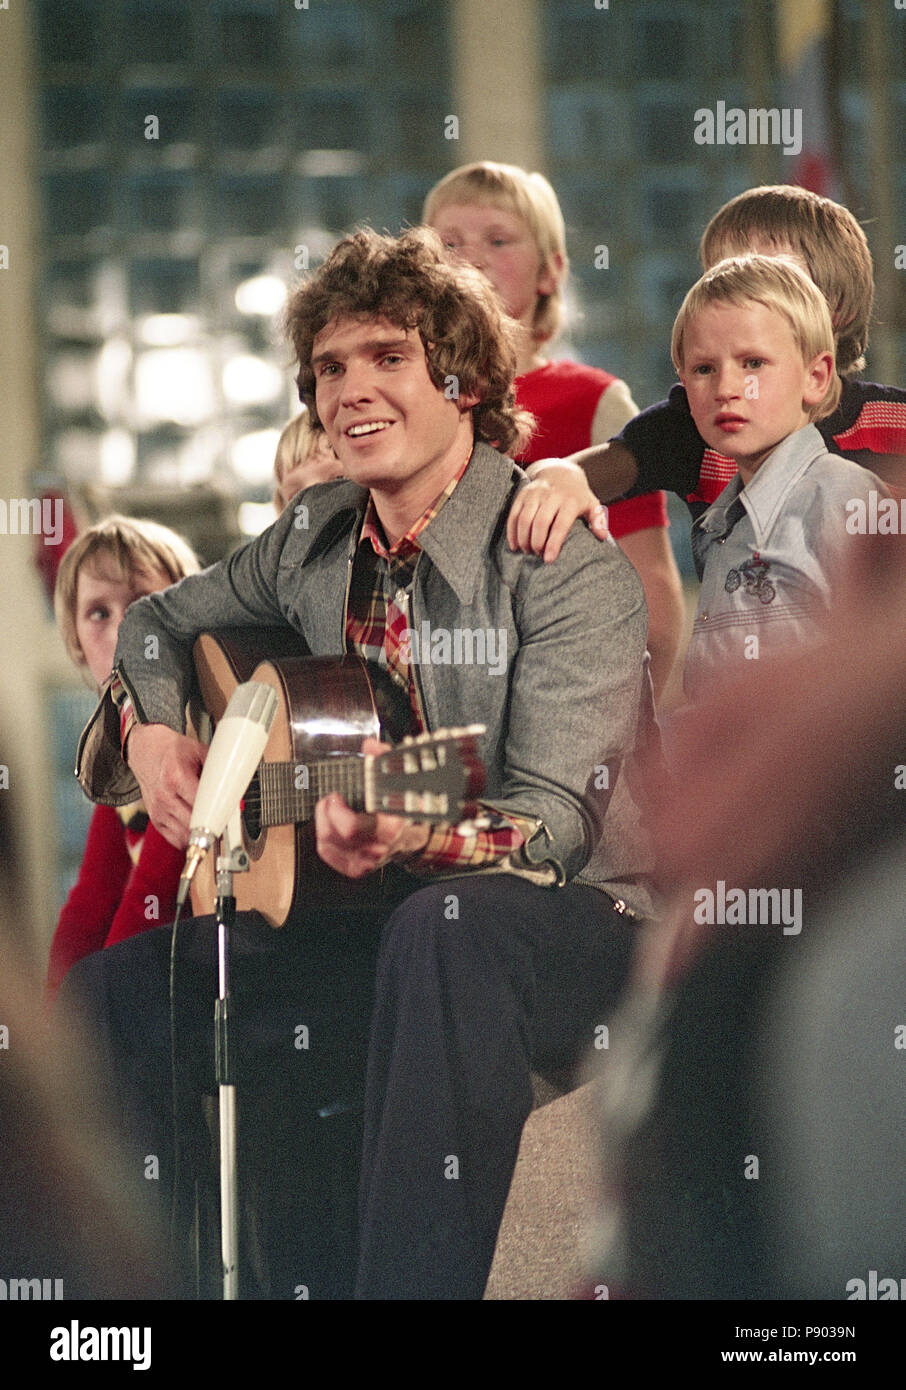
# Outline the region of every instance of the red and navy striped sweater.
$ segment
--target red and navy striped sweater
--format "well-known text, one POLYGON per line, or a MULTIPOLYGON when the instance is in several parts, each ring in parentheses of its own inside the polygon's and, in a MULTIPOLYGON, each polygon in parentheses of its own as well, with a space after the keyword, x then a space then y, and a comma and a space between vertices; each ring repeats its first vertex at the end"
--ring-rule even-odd
MULTIPOLYGON (((678 384, 672 388, 668 399, 644 410, 624 427, 617 439, 631 451, 638 465, 638 478, 628 497, 661 488, 675 492, 687 502, 694 518, 701 514, 719 495, 737 472, 737 463, 706 446, 690 414, 685 389, 678 384)), ((896 494, 906 489, 906 390, 850 379, 844 380, 840 403, 833 414, 815 423, 829 450, 876 472, 896 494)))

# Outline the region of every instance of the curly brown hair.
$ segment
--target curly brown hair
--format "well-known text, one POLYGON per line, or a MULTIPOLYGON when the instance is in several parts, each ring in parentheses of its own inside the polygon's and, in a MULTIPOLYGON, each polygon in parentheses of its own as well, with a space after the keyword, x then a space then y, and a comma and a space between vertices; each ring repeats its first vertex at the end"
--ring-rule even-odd
POLYGON ((515 406, 517 324, 507 316, 488 281, 472 266, 451 262, 439 237, 429 228, 410 229, 396 239, 365 228, 339 242, 321 267, 292 293, 284 323, 300 366, 297 378, 300 399, 309 409, 312 428, 320 429, 311 361, 314 338, 333 320, 346 317, 384 318, 399 328, 417 329, 424 346, 429 376, 439 391, 445 391, 455 377, 459 395, 480 398, 472 412, 476 435, 504 451, 517 451, 527 443, 535 421, 531 415, 515 406))

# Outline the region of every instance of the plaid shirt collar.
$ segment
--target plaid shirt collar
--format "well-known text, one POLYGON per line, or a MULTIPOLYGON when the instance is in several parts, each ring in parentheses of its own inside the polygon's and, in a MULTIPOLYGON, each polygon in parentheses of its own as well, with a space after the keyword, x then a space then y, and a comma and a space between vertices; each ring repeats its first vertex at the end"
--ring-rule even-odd
MULTIPOLYGON (((496 535, 501 509, 509 506, 517 486, 526 477, 514 462, 483 441, 476 442, 470 462, 454 490, 432 522, 419 533, 419 543, 462 606, 471 604, 483 570, 475 557, 490 554, 498 543, 496 535)), ((367 490, 351 481, 342 479, 320 486, 315 523, 310 530, 299 530, 298 561, 303 566, 317 559, 340 536, 354 534, 359 538, 369 495, 367 490)))
POLYGON ((418 538, 422 532, 439 513, 445 502, 449 499, 466 470, 471 454, 435 500, 394 545, 387 547, 373 498, 369 496, 359 541, 360 546, 366 540, 370 542, 376 554, 388 561, 392 572, 401 561, 403 565, 412 565, 421 549, 418 538))

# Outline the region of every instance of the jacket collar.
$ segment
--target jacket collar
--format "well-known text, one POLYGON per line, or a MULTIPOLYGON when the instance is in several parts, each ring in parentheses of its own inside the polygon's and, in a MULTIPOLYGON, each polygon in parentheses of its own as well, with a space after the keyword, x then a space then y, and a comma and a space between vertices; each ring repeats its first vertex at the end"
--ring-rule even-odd
MULTIPOLYGON (((453 492, 435 517, 418 536, 419 543, 463 605, 471 601, 482 567, 478 559, 489 552, 504 503, 523 474, 517 465, 486 443, 476 442, 467 468, 453 492)), ((369 495, 367 490, 350 481, 341 481, 319 488, 318 507, 319 521, 307 551, 306 562, 317 555, 355 520, 361 525, 369 495)))

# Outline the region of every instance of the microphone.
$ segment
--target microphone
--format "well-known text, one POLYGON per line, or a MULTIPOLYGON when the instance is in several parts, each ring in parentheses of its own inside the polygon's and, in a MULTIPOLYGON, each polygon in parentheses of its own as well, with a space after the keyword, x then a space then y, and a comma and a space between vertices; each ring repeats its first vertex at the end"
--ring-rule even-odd
POLYGON ((182 906, 197 868, 213 844, 223 833, 261 760, 278 704, 276 690, 261 682, 246 682, 236 688, 214 733, 202 771, 191 818, 189 844, 177 894, 177 907, 182 906))

